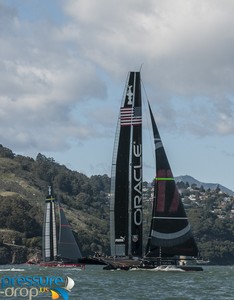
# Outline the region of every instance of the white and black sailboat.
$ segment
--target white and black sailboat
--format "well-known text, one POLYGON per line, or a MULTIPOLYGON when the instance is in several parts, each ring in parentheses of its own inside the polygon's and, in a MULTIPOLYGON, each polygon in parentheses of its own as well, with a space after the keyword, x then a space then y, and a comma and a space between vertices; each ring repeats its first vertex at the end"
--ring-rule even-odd
MULTIPOLYGON (((143 223, 142 200, 142 116, 141 85, 140 72, 130 72, 128 76, 118 122, 114 148, 111 179, 110 227, 110 232, 111 254, 114 258, 107 261, 109 268, 120 268, 127 269, 133 266, 150 268, 168 264, 178 266, 181 257, 184 256, 188 257, 197 256, 198 250, 178 191, 172 173, 156 124, 149 104, 149 108, 155 144, 156 172, 156 176, 154 182, 154 200, 153 204, 151 226, 145 253, 143 253, 143 223)), ((185 270, 194 270, 199 271, 203 268, 197 267, 190 267, 180 266, 185 270)))
POLYGON ((43 225, 42 246, 42 255, 43 259, 40 265, 45 266, 75 267, 85 267, 81 262, 82 258, 81 252, 73 234, 71 227, 67 220, 62 207, 60 203, 56 203, 55 199, 52 195, 50 187, 49 189, 49 193, 45 201, 45 209, 43 225), (57 205, 59 209, 59 238, 57 233, 56 210, 57 205))

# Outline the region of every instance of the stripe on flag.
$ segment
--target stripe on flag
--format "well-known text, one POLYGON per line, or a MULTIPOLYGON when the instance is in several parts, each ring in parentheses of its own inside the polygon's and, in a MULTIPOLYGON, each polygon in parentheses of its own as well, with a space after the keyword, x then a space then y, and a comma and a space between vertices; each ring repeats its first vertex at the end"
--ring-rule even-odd
POLYGON ((121 107, 120 112, 120 122, 121 126, 138 125, 140 125, 142 122, 141 107, 121 107))

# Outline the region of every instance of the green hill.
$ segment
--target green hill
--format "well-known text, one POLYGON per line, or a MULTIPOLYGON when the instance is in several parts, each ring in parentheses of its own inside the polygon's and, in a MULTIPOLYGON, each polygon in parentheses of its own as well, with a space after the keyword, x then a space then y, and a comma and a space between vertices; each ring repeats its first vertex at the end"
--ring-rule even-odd
POLYGON ((93 255, 95 251, 103 253, 108 253, 109 233, 109 223, 108 219, 109 213, 109 201, 108 197, 110 181, 107 175, 88 177, 78 172, 72 171, 61 165, 55 162, 53 158, 48 158, 39 153, 35 160, 29 157, 14 154, 11 150, 0 145, 0 231, 1 235, 0 242, 0 263, 25 262, 31 256, 36 253, 40 253, 41 247, 41 238, 44 202, 48 190, 48 186, 52 185, 57 199, 59 199, 64 206, 65 213, 74 231, 76 237, 84 255, 93 255))
MULTIPOLYGON (((0 264, 17 263, 24 263, 30 258, 41 253, 41 241, 42 225, 45 197, 47 196, 48 186, 52 186, 56 197, 62 203, 66 215, 73 229, 79 245, 84 256, 92 255, 97 252, 109 255, 109 204, 110 178, 106 175, 97 175, 88 177, 81 173, 69 170, 66 166, 58 164, 53 158, 48 158, 39 153, 35 159, 14 154, 11 150, 0 145, 0 264)), ((209 189, 205 190, 203 186, 198 186, 194 183, 190 186, 188 182, 179 181, 177 184, 189 218, 192 226, 196 241, 203 257, 210 260, 214 264, 234 264, 234 197, 221 191, 218 184, 214 190, 209 189)), ((152 195, 151 186, 144 181, 144 211, 145 237, 147 238, 152 206, 152 195)))

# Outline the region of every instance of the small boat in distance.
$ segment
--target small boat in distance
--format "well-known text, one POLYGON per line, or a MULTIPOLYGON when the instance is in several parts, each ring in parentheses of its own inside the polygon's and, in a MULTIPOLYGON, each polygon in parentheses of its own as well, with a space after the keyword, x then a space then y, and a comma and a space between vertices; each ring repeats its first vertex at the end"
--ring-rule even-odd
POLYGON ((210 260, 198 259, 196 259, 196 264, 199 265, 206 265, 210 263, 210 260))
POLYGON ((42 244, 42 261, 40 262, 40 266, 53 267, 79 267, 84 269, 85 265, 82 262, 82 255, 78 245, 73 234, 70 224, 68 222, 63 209, 60 203, 56 203, 55 199, 52 195, 51 187, 49 187, 49 192, 47 197, 45 201, 45 208, 43 225, 42 244), (59 239, 57 235, 56 218, 56 212, 55 207, 58 206, 59 212, 59 239))
POLYGON ((143 250, 143 216, 142 189, 143 175, 142 168, 143 164, 142 125, 142 112, 141 83, 140 72, 129 72, 119 116, 114 146, 111 177, 110 227, 110 234, 111 254, 112 258, 105 261, 107 265, 104 269, 121 269, 126 270, 132 268, 140 268, 144 269, 157 268, 163 266, 173 266, 178 269, 185 271, 202 271, 202 268, 197 266, 191 266, 186 262, 193 261, 198 254, 198 249, 175 182, 166 154, 148 99, 147 99, 153 133, 155 147, 156 175, 154 179, 154 192, 152 214, 150 230, 147 243, 146 250, 143 250))

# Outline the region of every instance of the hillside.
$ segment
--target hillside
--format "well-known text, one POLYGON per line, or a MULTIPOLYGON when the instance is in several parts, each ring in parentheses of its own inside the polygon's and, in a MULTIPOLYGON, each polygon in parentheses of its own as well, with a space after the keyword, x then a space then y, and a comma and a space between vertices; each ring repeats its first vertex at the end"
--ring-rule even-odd
POLYGON ((107 175, 88 177, 78 172, 71 171, 64 166, 58 164, 51 158, 47 158, 40 154, 35 159, 14 154, 10 149, 0 146, 0 229, 1 233, 0 248, 0 263, 20 262, 25 261, 34 253, 40 253, 41 247, 41 238, 43 214, 44 202, 48 190, 48 186, 52 185, 54 189, 56 198, 60 200, 63 205, 68 219, 71 224, 75 234, 78 238, 78 242, 84 255, 93 255, 95 251, 103 253, 107 253, 109 249, 109 237, 108 233, 109 229, 109 224, 108 220, 109 212, 109 203, 108 196, 110 181, 107 175))
POLYGON ((185 183, 188 182, 189 185, 195 184, 196 186, 200 188, 202 185, 203 187, 203 188, 207 190, 208 189, 215 190, 218 185, 221 191, 230 195, 234 195, 234 191, 231 190, 217 183, 206 183, 199 181, 196 179, 188 175, 183 175, 185 176, 179 176, 175 177, 176 182, 180 182, 181 181, 185 183))
MULTIPOLYGON (((69 170, 66 166, 56 163, 53 158, 48 158, 39 153, 35 159, 14 154, 11 150, 0 145, 0 231, 1 235, 0 242, 0 264, 15 263, 23 263, 36 254, 40 257, 41 249, 41 238, 44 204, 49 184, 53 187, 57 199, 61 201, 68 220, 71 224, 80 247, 84 256, 91 255, 97 252, 109 255, 109 202, 110 178, 106 175, 95 175, 90 178, 79 172, 69 170)), ((209 258, 212 263, 223 264, 234 264, 234 228, 233 224, 234 214, 234 197, 222 192, 219 184, 213 191, 204 189, 204 183, 200 186, 193 182, 190 187, 186 176, 186 182, 178 181, 178 186, 196 238, 201 254, 205 258, 209 258)), ((144 182, 144 224, 149 227, 152 207, 152 192, 150 183, 144 182)), ((149 230, 145 227, 145 237, 149 230)))

